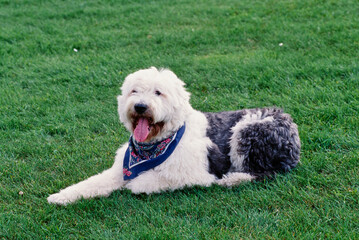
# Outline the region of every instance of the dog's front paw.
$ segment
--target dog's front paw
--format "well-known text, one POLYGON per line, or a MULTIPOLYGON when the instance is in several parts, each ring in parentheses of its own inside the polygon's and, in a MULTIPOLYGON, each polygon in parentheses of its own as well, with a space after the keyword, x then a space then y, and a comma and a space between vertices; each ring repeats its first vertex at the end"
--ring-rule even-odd
POLYGON ((67 195, 64 194, 60 192, 55 194, 50 195, 47 199, 48 203, 53 204, 62 205, 66 205, 75 201, 77 199, 73 199, 67 195))

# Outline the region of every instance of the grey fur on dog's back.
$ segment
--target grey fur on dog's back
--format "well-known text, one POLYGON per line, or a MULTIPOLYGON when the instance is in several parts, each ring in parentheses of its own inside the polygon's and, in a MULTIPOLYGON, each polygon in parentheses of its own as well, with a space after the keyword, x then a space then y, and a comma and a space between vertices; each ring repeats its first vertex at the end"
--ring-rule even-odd
POLYGON ((208 113, 204 113, 208 121, 207 136, 212 140, 213 145, 209 150, 208 156, 210 172, 220 178, 225 174, 232 172, 244 172, 259 176, 264 175, 271 175, 277 172, 287 171, 296 166, 299 161, 300 153, 300 143, 297 126, 289 115, 284 113, 281 109, 275 108, 264 108, 260 109, 250 109, 230 112, 208 113), (237 131, 234 127, 239 123, 237 131), (252 121, 247 119, 254 119, 252 121))

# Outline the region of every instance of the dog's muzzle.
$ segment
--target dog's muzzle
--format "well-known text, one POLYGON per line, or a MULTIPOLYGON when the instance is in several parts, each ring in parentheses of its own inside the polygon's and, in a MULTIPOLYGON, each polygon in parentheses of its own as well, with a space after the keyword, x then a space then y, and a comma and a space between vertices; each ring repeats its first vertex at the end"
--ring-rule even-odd
POLYGON ((134 108, 137 114, 143 114, 148 108, 149 107, 145 104, 139 103, 140 104, 136 104, 135 103, 134 108))

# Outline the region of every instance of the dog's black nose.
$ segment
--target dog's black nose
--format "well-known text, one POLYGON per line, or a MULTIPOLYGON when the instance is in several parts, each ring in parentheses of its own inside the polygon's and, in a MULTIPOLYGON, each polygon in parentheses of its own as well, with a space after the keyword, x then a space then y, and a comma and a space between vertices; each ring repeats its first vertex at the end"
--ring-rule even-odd
POLYGON ((147 109, 149 107, 145 104, 135 104, 134 109, 135 107, 135 111, 139 114, 143 114, 147 109))

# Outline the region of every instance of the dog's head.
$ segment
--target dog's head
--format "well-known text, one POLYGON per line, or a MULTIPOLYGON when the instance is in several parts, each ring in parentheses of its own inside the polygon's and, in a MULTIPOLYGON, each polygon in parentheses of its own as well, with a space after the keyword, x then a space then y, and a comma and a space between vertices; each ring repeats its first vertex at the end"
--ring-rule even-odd
POLYGON ((118 97, 118 110, 120 119, 126 127, 133 135, 138 142, 146 142, 157 141, 167 137, 183 125, 187 114, 192 109, 189 103, 190 94, 185 89, 184 84, 172 71, 165 69, 158 70, 154 67, 147 69, 138 71, 127 76, 121 88, 123 94, 118 97))

